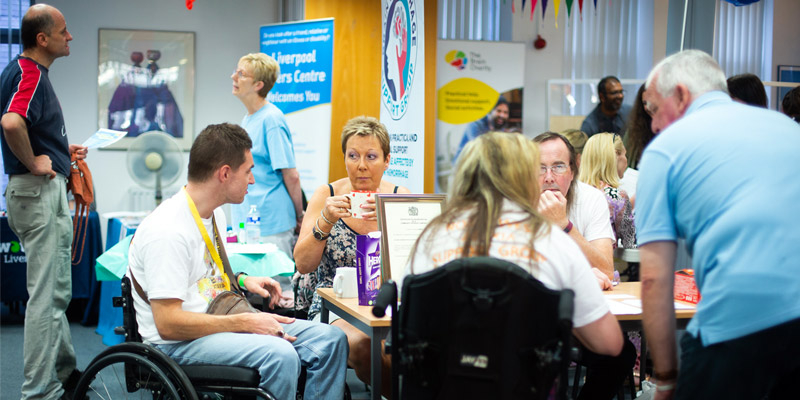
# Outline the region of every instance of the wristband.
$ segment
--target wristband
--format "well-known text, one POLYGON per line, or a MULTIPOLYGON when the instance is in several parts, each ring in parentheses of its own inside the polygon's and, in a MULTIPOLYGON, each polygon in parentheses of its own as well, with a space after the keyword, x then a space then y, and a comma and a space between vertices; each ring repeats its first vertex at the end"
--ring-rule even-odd
POLYGON ((321 216, 325 222, 332 226, 335 225, 334 223, 327 219, 325 215, 324 214, 324 210, 323 208, 320 212, 321 216))
POLYGON ((563 229, 564 232, 568 234, 573 228, 573 223, 570 221, 568 221, 568 225, 563 229))
POLYGON ((238 277, 238 283, 240 287, 240 288, 245 289, 245 283, 244 283, 247 276, 247 274, 243 273, 239 273, 237 279, 238 277))
POLYGON ((656 391, 659 392, 663 392, 670 391, 674 389, 676 385, 674 381, 670 383, 664 384, 657 384, 656 387, 656 391))

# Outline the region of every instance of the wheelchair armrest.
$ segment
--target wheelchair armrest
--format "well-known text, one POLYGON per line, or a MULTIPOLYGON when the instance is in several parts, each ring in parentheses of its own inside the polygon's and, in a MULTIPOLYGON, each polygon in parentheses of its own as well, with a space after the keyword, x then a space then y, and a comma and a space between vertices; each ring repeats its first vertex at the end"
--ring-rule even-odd
POLYGON ((380 289, 375 301, 372 312, 375 317, 381 318, 386 315, 386 308, 390 305, 395 306, 397 299, 397 287, 394 281, 388 280, 381 285, 380 289))

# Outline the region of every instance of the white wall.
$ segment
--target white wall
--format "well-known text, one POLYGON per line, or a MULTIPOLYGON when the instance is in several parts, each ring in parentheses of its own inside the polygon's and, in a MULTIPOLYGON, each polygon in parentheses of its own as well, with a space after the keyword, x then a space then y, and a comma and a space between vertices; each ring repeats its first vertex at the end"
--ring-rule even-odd
MULTIPOLYGON (((260 25, 279 22, 278 0, 196 1, 192 10, 187 10, 183 0, 138 0, 134 1, 114 0, 51 0, 47 2, 60 9, 66 18, 68 29, 74 37, 69 57, 57 59, 51 67, 50 77, 63 109, 69 138, 72 143, 81 143, 98 129, 97 93, 98 28, 167 30, 195 32, 195 96, 194 135, 209 124, 224 122, 240 122, 245 110, 241 104, 231 93, 231 75, 240 56, 259 49, 258 33, 260 25)), ((125 151, 110 151, 92 150, 87 160, 95 183, 98 209, 100 213, 123 210, 129 207, 126 195, 129 189, 139 187, 127 174, 125 151)), ((172 190, 186 183, 185 165, 184 174, 172 190)), ((184 155, 184 164, 188 166, 188 151, 184 155)))
POLYGON ((546 131, 546 111, 545 107, 546 83, 547 79, 556 79, 563 78, 563 64, 565 43, 563 29, 566 29, 564 17, 561 13, 566 13, 564 8, 559 15, 559 28, 554 28, 553 13, 549 6, 545 21, 541 21, 541 6, 537 6, 534 16, 534 21, 530 20, 529 4, 525 12, 517 12, 512 15, 512 41, 525 43, 526 54, 525 76, 523 98, 523 133, 530 138, 546 131), (533 42, 537 37, 537 23, 539 28, 538 33, 546 40, 547 44, 545 48, 537 51, 533 46, 533 42))

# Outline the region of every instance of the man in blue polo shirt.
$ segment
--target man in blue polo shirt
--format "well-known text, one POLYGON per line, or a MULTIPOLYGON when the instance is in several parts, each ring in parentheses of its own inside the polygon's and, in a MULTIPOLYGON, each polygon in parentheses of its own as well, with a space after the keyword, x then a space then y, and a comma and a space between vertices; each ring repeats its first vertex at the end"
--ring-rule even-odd
POLYGON ((653 117, 652 128, 657 135, 643 154, 637 191, 636 221, 641 260, 643 323, 652 354, 659 398, 719 398, 732 399, 791 398, 797 395, 794 384, 800 372, 800 295, 800 213, 796 212, 800 195, 798 151, 800 147, 800 126, 777 112, 733 102, 726 91, 726 77, 714 59, 702 51, 690 50, 675 54, 659 63, 649 75, 643 97, 646 111, 653 117), (702 299, 682 341, 680 374, 676 356, 673 293, 676 240, 683 237, 692 256, 696 280, 702 299))
POLYGON ((49 68, 56 58, 69 56, 71 36, 67 30, 64 15, 53 7, 40 4, 29 7, 21 23, 23 52, 7 65, 0 78, 0 104, 2 108, 2 133, 0 137, 5 172, 10 176, 6 191, 9 225, 22 242, 27 254, 27 286, 29 297, 26 308, 23 351, 25 380, 21 390, 23 399, 57 398, 77 382, 76 360, 65 311, 71 299, 71 261, 72 223, 66 193, 70 164, 70 154, 75 153, 80 160, 86 157, 87 147, 68 144, 62 110, 48 77, 49 68))

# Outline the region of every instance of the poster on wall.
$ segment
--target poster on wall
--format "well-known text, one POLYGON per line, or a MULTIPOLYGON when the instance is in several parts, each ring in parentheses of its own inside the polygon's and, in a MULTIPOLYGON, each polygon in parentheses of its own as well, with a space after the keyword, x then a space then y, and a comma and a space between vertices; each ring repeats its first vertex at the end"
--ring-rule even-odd
POLYGON ((260 26, 260 51, 276 59, 280 66, 280 75, 266 99, 273 103, 284 113, 292 135, 297 167, 303 191, 310 195, 318 187, 328 183, 331 128, 331 91, 334 19, 321 19, 260 26))
POLYGON ((194 66, 195 34, 191 32, 107 29, 101 28, 98 35, 98 127, 128 132, 124 138, 104 148, 113 150, 126 149, 140 134, 151 131, 162 131, 173 137, 185 151, 190 149, 194 136, 193 130, 194 110, 194 66))
POLYGON ((522 91, 524 80, 525 45, 521 43, 473 41, 439 40, 437 46, 437 115, 436 138, 436 191, 445 193, 457 158, 464 145, 481 134, 492 131, 522 132, 522 91))
POLYGON ((397 185, 408 187, 412 193, 424 193, 424 128, 425 120, 424 31, 423 2, 419 0, 382 0, 382 67, 380 120, 386 127, 390 135, 391 147, 391 157, 390 164, 383 178, 397 185))

